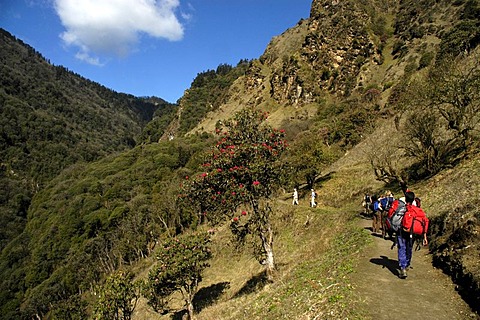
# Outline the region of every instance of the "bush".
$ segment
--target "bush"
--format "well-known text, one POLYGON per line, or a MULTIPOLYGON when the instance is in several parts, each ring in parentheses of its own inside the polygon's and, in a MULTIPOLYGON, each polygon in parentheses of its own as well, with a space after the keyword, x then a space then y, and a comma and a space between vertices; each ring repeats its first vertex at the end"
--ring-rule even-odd
POLYGON ((158 312, 168 308, 169 297, 175 292, 180 292, 184 299, 189 316, 189 319, 193 319, 193 298, 202 279, 202 273, 209 265, 208 261, 211 257, 210 242, 210 235, 205 232, 187 235, 176 238, 169 239, 164 243, 157 256, 158 262, 149 273, 148 278, 144 284, 142 293, 148 300, 148 304, 158 312))
POLYGON ((428 51, 424 53, 419 60, 418 70, 419 68, 419 70, 429 66, 433 60, 435 56, 435 53, 431 51, 428 51))
POLYGON ((131 319, 134 310, 139 296, 139 283, 133 281, 133 274, 121 271, 117 271, 109 276, 99 291, 99 297, 95 305, 94 310, 93 318, 100 320, 102 319, 127 320, 131 319))

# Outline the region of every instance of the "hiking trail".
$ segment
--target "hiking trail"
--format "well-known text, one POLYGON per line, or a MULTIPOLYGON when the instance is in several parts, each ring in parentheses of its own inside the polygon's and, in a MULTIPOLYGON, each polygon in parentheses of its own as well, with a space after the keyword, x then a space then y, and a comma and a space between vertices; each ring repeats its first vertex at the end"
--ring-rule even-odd
POLYGON ((366 311, 368 318, 378 320, 385 319, 394 320, 398 319, 449 320, 480 319, 468 306, 456 291, 451 279, 440 270, 432 267, 432 260, 427 247, 423 247, 418 251, 413 251, 412 264, 413 268, 408 270, 408 276, 405 280, 398 277, 397 247, 391 249, 392 241, 383 239, 380 235, 371 234, 372 219, 361 219, 359 225, 373 237, 373 243, 360 253, 357 272, 353 274, 351 280, 356 295, 366 311))

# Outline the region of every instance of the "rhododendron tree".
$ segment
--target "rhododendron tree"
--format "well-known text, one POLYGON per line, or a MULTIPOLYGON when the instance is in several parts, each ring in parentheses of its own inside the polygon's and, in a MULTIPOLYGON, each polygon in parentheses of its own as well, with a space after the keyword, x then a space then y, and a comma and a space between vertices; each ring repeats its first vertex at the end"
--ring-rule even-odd
POLYGON ((231 119, 226 121, 217 129, 217 133, 220 137, 217 144, 210 150, 198 175, 185 181, 182 200, 186 204, 204 216, 209 223, 215 225, 224 221, 229 221, 233 233, 239 241, 244 240, 247 235, 251 235, 260 240, 260 255, 256 255, 266 266, 267 276, 271 281, 275 267, 273 249, 273 233, 271 219, 270 198, 281 180, 282 168, 279 158, 287 146, 284 131, 275 129, 265 123, 268 115, 250 107, 239 112, 231 119))

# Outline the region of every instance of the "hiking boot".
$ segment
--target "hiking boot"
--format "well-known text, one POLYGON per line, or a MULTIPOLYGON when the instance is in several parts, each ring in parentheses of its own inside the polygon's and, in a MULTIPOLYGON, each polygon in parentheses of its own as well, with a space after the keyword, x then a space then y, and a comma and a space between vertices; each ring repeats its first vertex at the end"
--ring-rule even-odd
POLYGON ((402 279, 408 278, 407 277, 407 273, 406 269, 401 269, 399 277, 402 279))

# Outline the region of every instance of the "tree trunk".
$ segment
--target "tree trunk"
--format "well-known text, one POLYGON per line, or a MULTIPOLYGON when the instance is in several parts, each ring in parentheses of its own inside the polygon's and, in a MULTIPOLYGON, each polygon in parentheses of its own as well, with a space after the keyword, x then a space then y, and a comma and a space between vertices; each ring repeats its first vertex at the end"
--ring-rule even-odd
POLYGON ((193 300, 198 284, 197 280, 196 278, 193 282, 187 285, 183 288, 182 293, 184 298, 185 304, 187 311, 188 320, 194 320, 194 311, 193 300))
POLYGON ((275 265, 273 249, 273 231, 271 226, 269 222, 266 226, 266 230, 261 234, 261 238, 264 250, 265 250, 266 257, 265 261, 266 269, 267 280, 273 282, 273 278, 275 271, 275 265))
POLYGON ((195 319, 194 318, 194 308, 192 303, 191 300, 187 302, 188 319, 191 320, 195 319))

